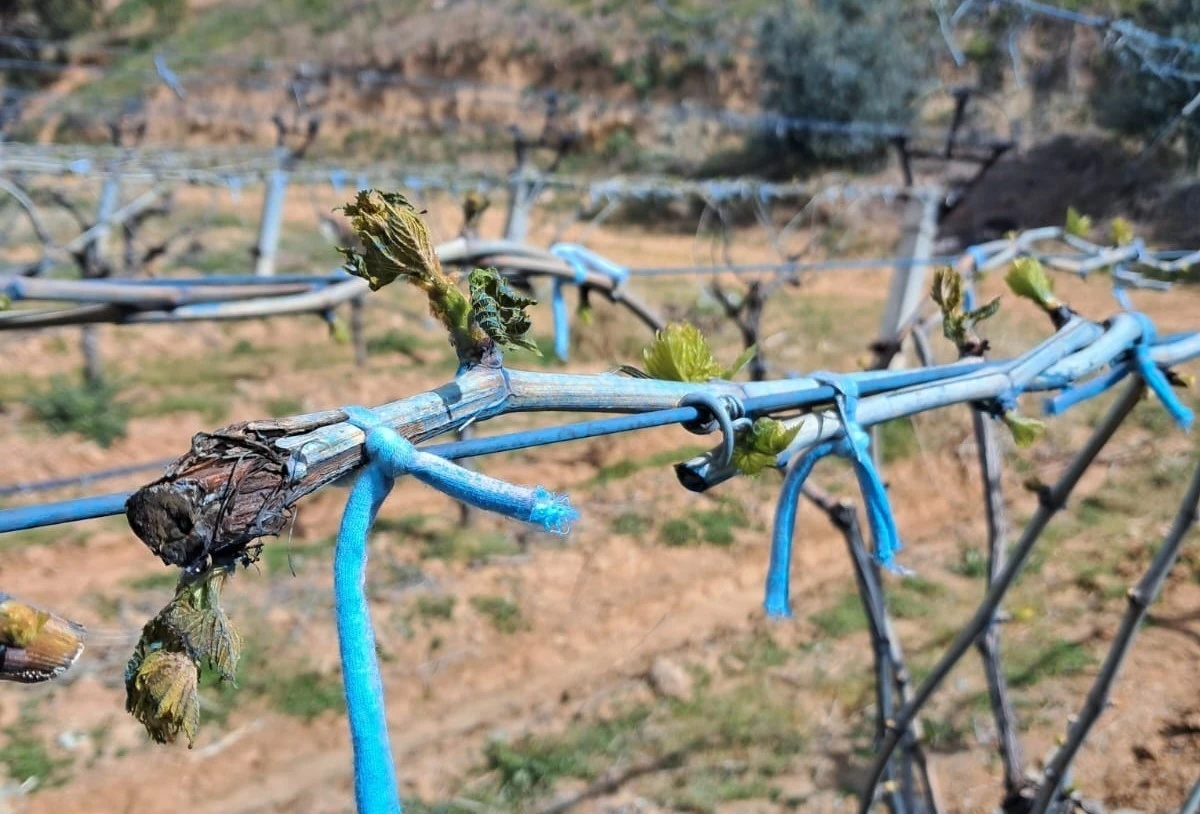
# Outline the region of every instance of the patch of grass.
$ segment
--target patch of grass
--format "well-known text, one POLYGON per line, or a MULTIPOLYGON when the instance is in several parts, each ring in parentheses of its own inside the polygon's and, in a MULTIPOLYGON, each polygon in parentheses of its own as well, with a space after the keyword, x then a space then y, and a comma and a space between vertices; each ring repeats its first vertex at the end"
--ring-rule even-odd
POLYGON ((128 580, 126 584, 132 589, 142 591, 173 589, 177 584, 180 572, 173 570, 160 571, 140 577, 128 580))
POLYGON ((520 548, 506 533, 499 531, 480 532, 468 529, 454 529, 424 537, 424 548, 421 553, 422 558, 439 559, 450 561, 479 562, 496 557, 511 556, 520 552, 520 548))
POLYGON ((256 356, 260 351, 253 343, 246 339, 242 338, 237 340, 230 351, 231 356, 237 357, 242 356, 256 356))
POLYGON ((505 597, 484 595, 477 595, 470 598, 470 603, 474 609, 486 617, 494 628, 499 632, 505 634, 512 634, 526 628, 527 624, 517 603, 505 597))
POLYGON ((948 596, 948 592, 945 587, 937 583, 917 577, 906 577, 898 582, 891 590, 887 591, 887 604, 891 613, 897 617, 906 619, 927 617, 933 614, 948 596))
POLYGON ((914 423, 911 418, 906 417, 884 422, 878 426, 878 440, 882 453, 882 458, 885 463, 901 460, 910 457, 919 451, 920 446, 914 423))
POLYGON ((719 546, 729 546, 735 542, 735 529, 744 526, 747 521, 745 513, 740 505, 726 502, 718 509, 698 512, 693 515, 693 519, 699 529, 701 538, 707 543, 719 546))
POLYGON ((1043 648, 1033 648, 1014 645, 1006 648, 1005 672, 1009 685, 1016 688, 1033 686, 1049 677, 1071 676, 1081 673, 1095 664, 1095 659, 1082 643, 1059 639, 1051 642, 1043 648))
POLYGON ((130 413, 130 405, 117 400, 119 389, 115 383, 107 380, 91 383, 75 383, 63 377, 52 377, 49 389, 30 396, 27 402, 35 417, 57 436, 75 431, 106 448, 125 435, 130 413))
POLYGON ((721 803, 760 799, 773 799, 779 795, 779 790, 762 777, 748 777, 717 767, 702 767, 688 773, 677 781, 677 786, 658 798, 670 810, 693 812, 700 814, 711 814, 719 810, 721 803))
POLYGON ((279 418, 302 414, 305 412, 303 403, 299 398, 286 396, 268 399, 263 406, 273 418, 279 418))
POLYGON ((659 531, 659 540, 665 545, 672 547, 678 547, 695 543, 698 539, 698 533, 696 527, 686 519, 676 518, 664 522, 659 531))
POLYGON ((977 548, 963 545, 959 550, 959 560, 950 566, 950 570, 957 575, 968 578, 977 579, 986 577, 988 566, 987 556, 977 548))
POLYGON ((790 651, 780 645, 769 633, 759 632, 747 640, 739 643, 733 649, 733 655, 739 659, 749 669, 757 671, 781 666, 787 663, 791 657, 790 651))
POLYGON ((164 395, 155 401, 138 403, 133 412, 135 417, 154 417, 182 413, 197 413, 209 422, 219 422, 225 419, 229 411, 229 396, 221 393, 197 391, 191 391, 164 395))
POLYGON ((826 638, 839 638, 868 629, 868 621, 860 599, 856 593, 847 593, 842 595, 833 606, 810 615, 809 619, 818 629, 820 634, 826 638))
POLYGON ((640 737, 650 712, 645 707, 637 707, 607 720, 577 726, 560 736, 530 736, 511 743, 498 740, 490 742, 485 749, 486 768, 495 774, 501 798, 510 803, 518 803, 551 789, 557 781, 564 778, 593 779, 603 768, 628 751, 640 737))
POLYGON ((625 512, 614 518, 611 527, 613 533, 639 537, 649 530, 653 525, 652 519, 644 515, 634 512, 625 512))
POLYGON ((269 575, 299 574, 308 562, 315 560, 323 560, 332 555, 335 539, 330 537, 308 544, 296 544, 284 538, 265 544, 262 549, 259 560, 269 575))
POLYGON ((624 459, 613 464, 601 467, 585 485, 590 486, 604 485, 612 481, 627 478, 645 469, 665 467, 688 459, 704 452, 706 447, 693 445, 679 449, 662 452, 640 459, 624 459))
POLYGON ((392 329, 381 335, 367 338, 367 353, 372 356, 395 353, 406 357, 415 362, 421 361, 418 351, 426 344, 422 339, 412 334, 400 330, 392 329))
POLYGON ((426 621, 447 621, 453 618, 453 614, 456 603, 456 597, 449 595, 438 595, 434 596, 419 596, 414 604, 413 613, 416 618, 426 621))
POLYGON ((967 744, 967 732, 963 726, 948 718, 929 717, 922 720, 922 726, 924 730, 925 740, 931 749, 938 752, 954 752, 965 748, 967 744))
POLYGON ((281 713, 307 721, 312 720, 327 711, 341 711, 345 705, 340 679, 334 676, 328 676, 314 670, 306 670, 289 676, 274 677, 264 685, 265 692, 272 706, 281 713))
POLYGON ((54 757, 44 742, 32 733, 33 721, 26 717, 22 721, 4 730, 5 743, 0 749, 0 765, 4 766, 9 779, 19 784, 31 778, 37 778, 36 790, 63 784, 68 778, 67 770, 73 762, 69 757, 54 757))

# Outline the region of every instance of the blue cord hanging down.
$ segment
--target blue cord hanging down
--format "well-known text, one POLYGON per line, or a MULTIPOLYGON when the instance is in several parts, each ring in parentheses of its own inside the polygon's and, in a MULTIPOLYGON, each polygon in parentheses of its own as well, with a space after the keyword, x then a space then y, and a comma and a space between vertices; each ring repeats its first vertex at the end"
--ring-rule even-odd
MULTIPOLYGON (((602 257, 578 244, 570 243, 558 243, 550 248, 550 252, 562 259, 571 267, 574 273, 574 284, 579 287, 586 281, 589 270, 609 276, 615 283, 615 287, 621 286, 628 277, 628 270, 602 257)), ((560 277, 555 277, 552 286, 552 311, 554 326, 555 352, 558 359, 564 362, 568 360, 570 344, 569 315, 564 296, 565 281, 560 277)))
POLYGON ((764 604, 767 615, 773 618, 790 618, 790 574, 793 534, 797 504, 803 485, 819 460, 832 454, 848 459, 852 464, 862 495, 874 544, 876 561, 883 567, 898 574, 906 571, 894 562, 895 554, 902 548, 887 493, 869 452, 870 436, 857 422, 856 415, 859 393, 857 383, 850 377, 826 373, 813 373, 810 378, 833 387, 836 392, 835 404, 843 429, 842 437, 818 444, 807 451, 791 468, 785 477, 776 511, 764 604))
POLYGON ((555 495, 540 487, 530 489, 511 485, 452 464, 443 458, 421 451, 389 427, 381 426, 373 412, 359 406, 343 408, 350 423, 366 432, 365 452, 368 462, 351 489, 339 531, 334 562, 335 607, 344 687, 353 751, 356 803, 359 814, 400 814, 401 809, 388 733, 383 690, 375 649, 375 637, 365 591, 368 534, 380 506, 393 487, 395 477, 406 473, 458 500, 512 518, 536 524, 549 531, 565 534, 578 515, 565 497, 555 495))
POLYGON ((1178 397, 1162 369, 1155 362, 1150 354, 1157 337, 1156 328, 1150 318, 1141 312, 1129 311, 1141 326, 1141 332, 1126 360, 1115 364, 1105 373, 1099 375, 1082 384, 1067 388, 1058 395, 1045 401, 1044 409, 1047 414, 1058 415, 1075 405, 1106 392, 1130 374, 1136 372, 1155 395, 1176 424, 1184 431, 1189 431, 1194 423, 1194 414, 1178 397))

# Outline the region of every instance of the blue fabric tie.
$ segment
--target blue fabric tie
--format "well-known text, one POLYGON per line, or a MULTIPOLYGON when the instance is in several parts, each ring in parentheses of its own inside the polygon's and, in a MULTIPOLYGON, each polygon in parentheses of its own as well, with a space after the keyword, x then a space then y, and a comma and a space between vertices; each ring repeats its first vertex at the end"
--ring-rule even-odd
POLYGON ((1126 360, 1112 365, 1109 371, 1099 375, 1080 385, 1069 387, 1043 404, 1046 414, 1058 415, 1075 405, 1106 392, 1130 374, 1136 372, 1143 380, 1178 426, 1185 431, 1190 430, 1194 422, 1194 414, 1178 397, 1163 371, 1154 361, 1151 355, 1151 349, 1157 338, 1156 328, 1147 315, 1131 310, 1129 314, 1137 320, 1141 328, 1141 332, 1126 360))
MULTIPOLYGON (((574 274, 573 284, 580 286, 585 283, 590 270, 610 277, 614 282, 614 289, 620 287, 628 277, 628 270, 608 260, 578 244, 570 243, 558 243, 550 248, 550 252, 564 261, 571 267, 574 274)), ((564 296, 565 280, 560 277, 555 277, 552 286, 552 310, 554 329, 555 355, 562 361, 567 361, 569 356, 570 340, 569 315, 564 296)))
POLYGON ((534 523, 550 531, 565 534, 578 515, 565 498, 541 489, 520 487, 459 467, 440 457, 419 450, 393 430, 380 424, 376 416, 364 407, 343 407, 348 422, 366 432, 365 451, 367 462, 351 489, 339 530, 334 561, 334 597, 344 689, 353 750, 356 801, 358 814, 398 814, 402 811, 389 739, 383 692, 365 589, 368 533, 397 476, 407 474, 460 501, 516 519, 534 523))
POLYGON ((852 463, 866 509, 869 525, 874 542, 875 558, 882 567, 897 573, 907 572, 894 562, 895 554, 902 548, 887 493, 869 452, 870 435, 856 422, 858 387, 853 378, 827 373, 810 374, 812 380, 832 386, 837 392, 835 403, 843 429, 842 437, 818 444, 808 450, 791 468, 785 477, 776 511, 764 604, 767 615, 773 618, 786 618, 790 616, 790 573, 793 535, 796 511, 802 487, 818 461, 830 455, 846 458, 852 463))

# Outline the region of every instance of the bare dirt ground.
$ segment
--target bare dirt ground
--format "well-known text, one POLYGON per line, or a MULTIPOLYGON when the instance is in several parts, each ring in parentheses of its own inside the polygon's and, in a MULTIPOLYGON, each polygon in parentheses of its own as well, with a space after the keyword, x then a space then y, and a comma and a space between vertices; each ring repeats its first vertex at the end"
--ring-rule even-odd
MULTIPOLYGON (((795 620, 767 623, 760 607, 777 476, 735 482, 700 497, 678 487, 668 466, 706 441, 673 429, 504 455, 480 463, 490 474, 568 492, 584 517, 567 539, 548 538, 481 516, 459 533, 453 504, 420 485, 402 482, 384 507, 372 544, 371 595, 379 635, 394 749, 405 799, 457 811, 535 810, 609 769, 676 752, 676 757, 581 805, 580 810, 848 811, 871 752, 870 651, 842 541, 811 506, 801 510, 793 589, 795 620)), ((347 813, 352 807, 348 738, 341 706, 328 565, 343 493, 332 488, 302 503, 291 539, 271 541, 261 565, 240 575, 225 594, 248 645, 238 690, 211 684, 203 690, 205 720, 196 748, 155 746, 123 710, 122 671, 140 627, 169 597, 172 580, 118 518, 0 537, 0 585, 86 622, 93 636, 81 664, 58 685, 0 688, 0 747, 13 789, 31 771, 41 788, 0 800, 15 812, 347 813)), ((257 324, 103 329, 103 351, 136 413, 125 438, 106 450, 76 435, 54 437, 32 420, 24 395, 79 367, 75 331, 3 339, 0 483, 39 479, 178 455, 194 432, 233 421, 359 403, 372 405, 417 393, 452 376, 452 355, 406 292, 387 290, 370 303, 367 326, 378 347, 364 372, 314 317, 257 324)), ((1123 591, 1143 569, 1171 518, 1196 448, 1146 402, 1122 431, 1046 539, 1009 603, 1003 642, 1028 762, 1034 766, 1054 747, 1089 687, 1124 606, 1123 591)), ((1200 773, 1200 561, 1194 537, 1128 661, 1114 699, 1077 763, 1074 786, 1112 809, 1173 810, 1200 773)), ((914 581, 889 578, 888 588, 912 670, 921 677, 982 595, 978 559, 985 539, 968 410, 955 407, 889 431, 887 476, 914 581)), ((815 277, 769 304, 764 345, 781 369, 854 369, 866 356, 886 291, 887 273, 846 272, 815 277)), ((970 658, 947 681, 926 718, 926 736, 948 812, 990 811, 999 800, 1000 772, 981 670, 970 658)), ((1006 494, 1014 524, 1029 515, 1034 502, 1020 487, 1028 476, 1052 478, 1102 409, 1090 404, 1059 420, 1032 450, 1008 450, 1006 494)), ((596 371, 638 359, 646 331, 602 302, 593 327, 577 329, 572 369, 596 371)), ((613 228, 597 233, 591 245, 620 262, 691 263, 692 238, 613 228)), ((1049 331, 1040 317, 1010 297, 989 331, 998 355, 1016 352, 1049 331)), ((1165 331, 1195 328, 1200 296, 1184 291, 1136 298, 1165 331)), ((653 302, 709 320, 696 281, 634 281, 653 302)), ((285 234, 284 265, 321 255, 310 239, 312 208, 296 204, 285 234)), ((1060 290, 1080 311, 1099 317, 1116 310, 1103 282, 1059 281, 1060 290)), ((815 477, 835 494, 855 494, 851 473, 831 461, 815 477)), ((880 210, 862 243, 891 251, 888 212, 880 210)), ((214 249, 249 245, 249 232, 229 226, 214 249)), ((739 349, 728 325, 714 334, 730 360, 739 349)), ((453 212, 437 210, 441 238, 454 229, 453 212)), ((767 255, 746 234, 744 260, 767 255)), ((548 313, 539 308, 535 333, 549 334, 548 313)), ((516 417, 502 426, 530 426, 546 418, 516 417)), ((521 356, 512 365, 552 364, 521 356)))

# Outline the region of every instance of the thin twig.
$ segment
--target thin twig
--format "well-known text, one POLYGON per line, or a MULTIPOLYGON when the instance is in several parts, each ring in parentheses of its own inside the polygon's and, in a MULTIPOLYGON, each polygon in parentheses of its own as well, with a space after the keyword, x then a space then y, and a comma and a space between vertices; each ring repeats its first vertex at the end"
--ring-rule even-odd
MULTIPOLYGON (((901 648, 888 613, 877 566, 873 563, 863 539, 857 511, 850 502, 836 500, 815 486, 806 485, 802 493, 827 515, 830 521, 844 536, 854 569, 856 581, 867 618, 875 664, 877 707, 876 748, 883 741, 893 710, 893 697, 902 704, 906 702, 908 675, 901 648)), ((912 796, 911 765, 915 762, 922 775, 926 812, 934 814, 939 811, 936 792, 920 742, 920 721, 914 721, 905 739, 900 783, 889 783, 889 807, 893 812, 918 811, 912 796)), ((889 766, 886 777, 890 780, 894 769, 889 766)))
POLYGON ((1175 520, 1162 545, 1137 585, 1127 593, 1128 604, 1120 626, 1098 675, 1088 694, 1083 707, 1070 728, 1068 738, 1045 771, 1045 777, 1031 810, 1032 814, 1044 814, 1051 805, 1074 758, 1105 708, 1117 675, 1150 606, 1158 596, 1170 571, 1177 560, 1183 539, 1197 522, 1197 513, 1200 508, 1200 463, 1198 463, 1175 520))
POLYGON ((1139 379, 1125 389, 1122 395, 1097 426, 1088 442, 1079 452, 1054 486, 1041 492, 1038 510, 1029 522, 1008 563, 992 584, 970 622, 963 628, 913 697, 899 712, 870 770, 869 779, 860 801, 859 814, 867 814, 874 800, 876 790, 888 761, 918 712, 991 622, 1000 603, 1016 578, 1048 522, 1065 504, 1066 499, 1100 451, 1111 438, 1140 398, 1144 386, 1139 379))
MULTIPOLYGON (((1017 733, 1015 718, 1004 675, 1000 665, 1000 634, 995 613, 976 642, 983 664, 988 686, 989 698, 997 729, 998 745, 1004 768, 1005 810, 1009 810, 1021 791, 1024 776, 1022 752, 1017 733)), ((988 585, 993 584, 1004 569, 1008 536, 1001 480, 1002 475, 999 439, 995 422, 976 408, 972 413, 973 427, 978 449, 988 534, 988 585)))

